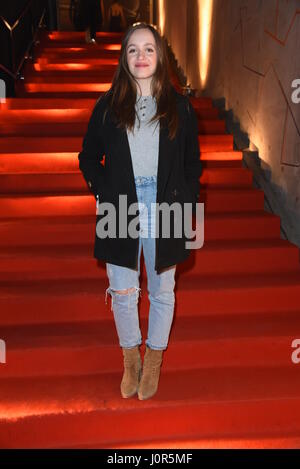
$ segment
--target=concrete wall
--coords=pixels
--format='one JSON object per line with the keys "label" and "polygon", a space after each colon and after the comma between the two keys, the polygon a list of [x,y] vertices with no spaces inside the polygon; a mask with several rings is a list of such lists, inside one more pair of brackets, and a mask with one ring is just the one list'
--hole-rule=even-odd
{"label": "concrete wall", "polygon": [[[300,0],[215,0],[212,20],[211,63],[206,87],[201,93],[216,98],[225,97],[226,109],[231,109],[239,122],[243,131],[247,133],[253,149],[258,148],[262,169],[270,176],[270,198],[274,196],[281,207],[278,214],[282,217],[282,222],[288,224],[289,239],[300,246],[300,104],[293,103],[292,94],[295,90],[292,86],[292,82],[300,77]],[[198,0],[163,0],[167,10],[166,19],[165,34],[171,44],[174,53],[193,87],[201,89],[198,62],[198,29]]]}
{"label": "concrete wall", "polygon": [[[180,66],[184,72],[186,72],[187,64],[186,42],[187,34],[187,0],[173,0],[171,1],[165,1],[164,4],[166,21],[164,34],[173,51]],[[158,7],[155,11],[159,12]]]}

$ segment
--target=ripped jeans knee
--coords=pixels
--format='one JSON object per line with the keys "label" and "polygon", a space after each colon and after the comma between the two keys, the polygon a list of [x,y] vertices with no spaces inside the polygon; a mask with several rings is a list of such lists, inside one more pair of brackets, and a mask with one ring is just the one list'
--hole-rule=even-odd
{"label": "ripped jeans knee", "polygon": [[113,308],[114,298],[116,301],[116,297],[119,301],[126,301],[124,297],[127,297],[128,305],[128,309],[129,311],[130,304],[130,300],[133,295],[135,295],[135,299],[136,303],[137,304],[139,296],[141,296],[141,288],[137,287],[134,287],[122,290],[119,290],[109,287],[106,289],[105,296],[105,304],[107,304],[107,294],[110,293],[112,301],[111,302],[111,311]]}

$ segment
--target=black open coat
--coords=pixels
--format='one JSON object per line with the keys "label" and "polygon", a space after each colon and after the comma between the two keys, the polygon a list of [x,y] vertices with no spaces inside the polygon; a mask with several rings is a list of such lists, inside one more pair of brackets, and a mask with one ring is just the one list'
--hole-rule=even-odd
{"label": "black open coat", "polygon": [[[109,111],[106,115],[104,124],[102,120],[107,100],[106,95],[102,95],[97,101],[90,118],[87,131],[83,140],[82,150],[78,156],[80,169],[95,198],[99,195],[99,202],[112,202],[116,209],[116,218],[119,219],[118,205],[119,199],[119,194],[127,194],[127,208],[130,204],[138,202],[135,184],[129,144],[126,130],[118,129]],[[193,203],[193,210],[198,199],[200,188],[199,178],[202,170],[199,151],[197,115],[188,98],[180,94],[173,88],[176,98],[179,121],[179,126],[175,139],[170,140],[168,136],[168,129],[166,125],[160,125],[157,182],[157,203],[167,202],[168,204],[189,202]],[[94,257],[110,263],[130,268],[137,269],[138,239],[129,237],[123,238],[118,237],[118,225],[116,238],[100,238],[95,233]],[[185,260],[189,256],[190,250],[185,247],[185,241],[192,241],[184,235],[179,238],[174,236],[171,228],[171,237],[162,237],[160,228],[156,243],[155,269],[159,272],[164,268],[174,265]],[[128,223],[139,214],[127,216]],[[105,215],[96,215],[96,223]],[[100,163],[105,154],[105,164]]]}

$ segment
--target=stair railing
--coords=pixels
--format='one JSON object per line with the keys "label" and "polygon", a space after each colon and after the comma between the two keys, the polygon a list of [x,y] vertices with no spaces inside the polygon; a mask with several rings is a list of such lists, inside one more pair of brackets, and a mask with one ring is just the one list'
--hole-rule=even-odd
{"label": "stair railing", "polygon": [[2,45],[0,55],[0,76],[6,83],[7,89],[11,91],[9,94],[15,95],[14,88],[16,80],[22,78],[20,71],[25,61],[30,55],[30,51],[37,38],[39,28],[40,28],[44,18],[46,10],[46,2],[43,0],[28,0],[27,4],[13,24],[10,24],[7,19],[0,15],[0,34]]}

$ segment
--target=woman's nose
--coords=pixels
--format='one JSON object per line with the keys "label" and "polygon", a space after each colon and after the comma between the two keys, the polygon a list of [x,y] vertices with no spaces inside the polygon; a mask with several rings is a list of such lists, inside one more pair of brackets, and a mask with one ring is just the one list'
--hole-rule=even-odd
{"label": "woman's nose", "polygon": [[138,54],[138,58],[143,57],[144,57],[145,53],[144,55],[144,51],[139,51]]}

